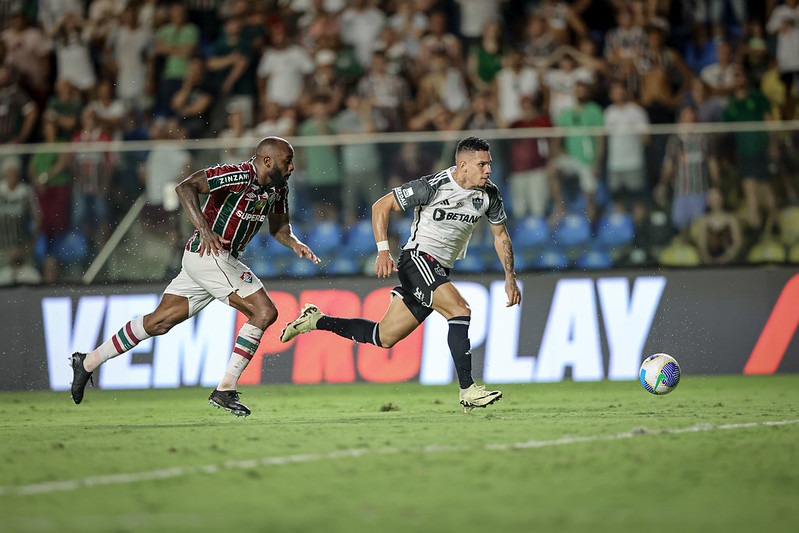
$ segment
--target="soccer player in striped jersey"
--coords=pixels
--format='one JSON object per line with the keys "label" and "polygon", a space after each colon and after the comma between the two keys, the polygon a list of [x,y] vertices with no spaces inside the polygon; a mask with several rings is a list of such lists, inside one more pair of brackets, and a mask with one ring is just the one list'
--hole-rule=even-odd
{"label": "soccer player in striped jersey", "polygon": [[[456,165],[397,187],[374,203],[372,223],[378,251],[374,272],[378,277],[387,278],[397,271],[400,285],[394,288],[387,311],[379,323],[359,318],[341,318],[325,315],[314,304],[307,304],[298,318],[287,324],[281,335],[281,341],[287,342],[296,336],[314,330],[325,330],[356,341],[389,348],[410,334],[435,310],[449,322],[448,342],[460,385],[459,401],[465,410],[489,405],[501,398],[501,391],[489,391],[475,384],[471,372],[471,357],[468,330],[470,322],[470,306],[451,282],[449,274],[455,260],[463,258],[477,222],[484,217],[489,221],[494,240],[494,248],[505,270],[505,289],[508,307],[521,302],[521,293],[515,277],[512,243],[506,228],[506,214],[498,188],[489,179],[491,171],[491,157],[488,143],[483,139],[468,137],[459,142],[456,149]],[[403,248],[396,265],[389,251],[387,232],[390,213],[415,209],[409,240]]]}
{"label": "soccer player in striped jersey", "polygon": [[[244,163],[218,165],[195,172],[175,187],[183,207],[196,229],[187,242],[184,252],[181,271],[166,288],[161,301],[153,313],[134,318],[103,344],[89,353],[74,353],[71,358],[73,373],[71,395],[76,404],[81,403],[87,383],[96,369],[106,361],[130,350],[145,339],[167,333],[171,328],[196,314],[215,298],[242,312],[248,320],[239,331],[226,371],[209,398],[209,404],[228,411],[237,416],[247,416],[251,411],[240,401],[237,386],[238,380],[255,352],[265,329],[277,320],[277,310],[261,282],[238,257],[264,222],[268,222],[269,231],[277,241],[293,250],[297,256],[318,263],[320,259],[294,235],[290,223],[288,208],[288,179],[294,169],[294,149],[285,139],[269,136],[260,141],[252,158]],[[206,195],[201,205],[200,194]]]}

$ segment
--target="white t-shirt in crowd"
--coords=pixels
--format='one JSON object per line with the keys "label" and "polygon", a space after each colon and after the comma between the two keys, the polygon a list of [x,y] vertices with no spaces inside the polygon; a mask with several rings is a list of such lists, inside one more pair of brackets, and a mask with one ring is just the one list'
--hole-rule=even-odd
{"label": "white t-shirt in crowd", "polygon": [[[780,72],[795,71],[799,70],[799,5],[795,8],[791,8],[786,5],[780,5],[775,7],[767,23],[767,32],[777,35],[777,61]],[[785,22],[793,22],[792,26],[786,29],[782,29]]]}
{"label": "white t-shirt in crowd", "polygon": [[545,73],[543,83],[550,89],[550,119],[555,122],[560,113],[565,109],[573,107],[576,103],[576,86],[579,80],[586,83],[593,83],[594,79],[593,73],[588,69],[584,67],[579,67],[569,72],[559,69],[553,69],[549,70]]}
{"label": "white t-shirt in crowd", "polygon": [[[649,119],[645,110],[633,101],[622,104],[613,104],[607,107],[604,112],[604,124],[610,131],[608,137],[607,168],[611,171],[626,171],[644,169],[644,147],[640,135],[645,132],[649,124]],[[619,133],[614,133],[615,129]]]}
{"label": "white t-shirt in crowd", "polygon": [[304,77],[315,69],[314,61],[304,49],[297,45],[292,45],[280,50],[273,48],[267,49],[262,56],[257,71],[257,76],[267,78],[266,89],[266,99],[275,102],[284,107],[294,105],[300,97],[304,84]]}
{"label": "white t-shirt in crowd", "polygon": [[522,117],[521,98],[525,96],[534,96],[540,89],[538,73],[531,67],[523,67],[517,72],[507,68],[502,68],[496,75],[497,91],[498,115],[507,125]]}

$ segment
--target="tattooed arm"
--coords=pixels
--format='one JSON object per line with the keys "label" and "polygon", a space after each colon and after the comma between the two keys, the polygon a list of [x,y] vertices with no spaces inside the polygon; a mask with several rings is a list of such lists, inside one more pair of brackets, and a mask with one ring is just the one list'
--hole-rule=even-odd
{"label": "tattooed arm", "polygon": [[521,303],[521,292],[516,281],[516,274],[514,268],[514,255],[511,240],[505,224],[496,225],[492,224],[490,226],[493,234],[495,250],[503,266],[505,274],[505,289],[508,299],[506,303],[507,307]]}

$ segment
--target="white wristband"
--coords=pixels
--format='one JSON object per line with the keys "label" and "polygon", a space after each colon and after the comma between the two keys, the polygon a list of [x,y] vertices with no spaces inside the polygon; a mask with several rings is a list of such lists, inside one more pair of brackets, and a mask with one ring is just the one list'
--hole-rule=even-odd
{"label": "white wristband", "polygon": [[390,249],[388,240],[385,240],[377,242],[377,248],[378,252],[383,251],[389,251]]}

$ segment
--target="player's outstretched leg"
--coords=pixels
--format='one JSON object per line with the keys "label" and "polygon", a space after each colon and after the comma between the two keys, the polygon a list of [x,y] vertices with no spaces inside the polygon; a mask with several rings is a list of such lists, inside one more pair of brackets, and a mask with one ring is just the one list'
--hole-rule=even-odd
{"label": "player's outstretched leg", "polygon": [[71,386],[71,396],[75,404],[80,404],[83,398],[86,385],[90,380],[93,385],[92,372],[85,371],[84,362],[87,355],[86,353],[75,352],[70,358],[70,363],[73,370],[73,378]]}
{"label": "player's outstretched leg", "polygon": [[240,393],[236,390],[230,390],[222,391],[215,389],[209,397],[209,404],[218,408],[222,408],[236,416],[242,416],[246,417],[252,413],[249,408],[240,402],[239,397]]}
{"label": "player's outstretched leg", "polygon": [[484,408],[499,400],[502,396],[502,392],[497,390],[493,391],[487,391],[484,386],[479,386],[473,383],[468,388],[460,390],[459,396],[461,405],[464,409],[465,413],[476,407],[480,407]]}
{"label": "player's outstretched leg", "polygon": [[289,341],[300,334],[309,332],[316,329],[317,322],[323,315],[315,305],[311,304],[306,304],[298,318],[291,322],[287,323],[281,334],[280,340],[285,343]]}

